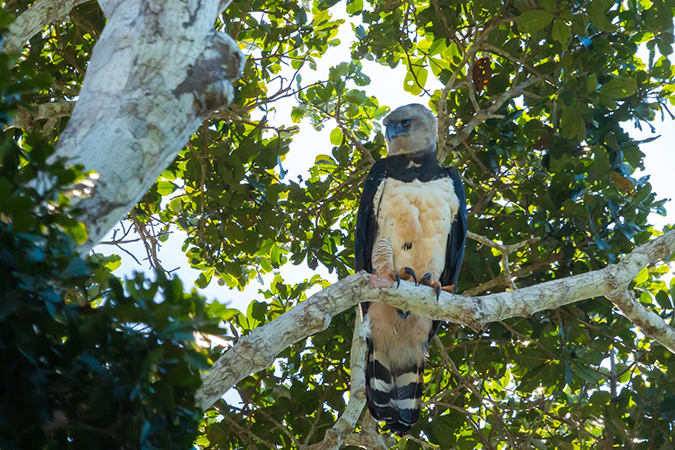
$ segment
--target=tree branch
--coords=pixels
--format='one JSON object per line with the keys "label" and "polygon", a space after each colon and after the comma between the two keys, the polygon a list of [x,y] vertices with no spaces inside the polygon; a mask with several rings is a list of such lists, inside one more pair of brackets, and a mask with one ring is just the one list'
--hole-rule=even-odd
{"label": "tree branch", "polygon": [[28,40],[51,23],[64,21],[71,10],[77,6],[91,0],[38,0],[15,20],[9,27],[9,32],[4,44],[0,51],[8,53],[15,53],[20,52],[24,42]]}
{"label": "tree branch", "polygon": [[642,333],[651,338],[658,341],[672,352],[675,353],[675,330],[666,323],[660,316],[649,310],[636,299],[633,292],[626,289],[622,289],[605,295],[629,320],[639,328]]}
{"label": "tree branch", "polygon": [[333,427],[327,431],[322,442],[318,444],[310,446],[309,449],[326,450],[336,450],[340,449],[346,437],[352,433],[364,407],[366,401],[365,390],[365,370],[366,344],[364,336],[361,330],[361,319],[357,316],[355,322],[352,345],[350,353],[350,399],[344,411]]}
{"label": "tree branch", "polygon": [[438,300],[432,290],[403,281],[397,290],[393,280],[368,274],[364,271],[350,276],[317,293],[273,321],[252,331],[248,336],[243,337],[215,363],[210,372],[204,375],[202,387],[196,396],[201,408],[208,408],[236,383],[248,375],[270,366],[280,352],[288,346],[327,328],[333,316],[363,301],[385,302],[405,311],[413,310],[420,315],[480,329],[489,323],[513,317],[527,317],[538,311],[555,308],[588,298],[606,296],[620,308],[638,327],[645,326],[645,332],[675,353],[675,341],[672,330],[664,321],[653,313],[645,314],[637,301],[626,296],[618,298],[615,293],[624,291],[640,270],[649,264],[668,257],[675,251],[675,231],[671,231],[630,252],[620,263],[595,271],[543,283],[522,289],[477,297],[467,297],[442,292]]}
{"label": "tree branch", "polygon": [[[64,157],[74,164],[82,164],[85,171],[93,170],[100,176],[90,197],[76,200],[76,205],[86,211],[81,220],[87,227],[90,239],[77,250],[85,254],[134,206],[176,156],[202,121],[214,110],[223,108],[232,101],[234,94],[233,81],[239,78],[245,60],[235,42],[228,36],[213,29],[220,7],[219,0],[174,0],[148,3],[140,0],[98,0],[107,15],[108,21],[93,50],[79,97],[66,128],[59,138],[53,158]],[[176,30],[159,38],[159,30]]]}
{"label": "tree branch", "polygon": [[[532,77],[522,83],[504,92],[496,97],[493,101],[491,106],[482,114],[477,114],[453,137],[449,140],[447,145],[442,145],[437,158],[441,160],[447,156],[448,150],[455,148],[461,143],[482,123],[489,118],[493,117],[495,112],[506,102],[510,99],[523,94],[525,89],[539,81],[539,77]],[[439,108],[439,117],[440,115],[440,106]]]}
{"label": "tree branch", "polygon": [[510,270],[508,255],[525,246],[538,242],[540,238],[536,237],[514,244],[507,245],[491,240],[484,236],[471,232],[467,232],[467,237],[489,247],[494,248],[501,252],[502,265],[503,271],[501,275],[497,279],[497,285],[504,284],[512,289],[517,289]]}
{"label": "tree branch", "polygon": [[30,130],[34,123],[39,120],[57,120],[63,117],[70,116],[75,105],[75,101],[59,100],[61,101],[50,102],[38,105],[30,109],[21,107],[18,110],[16,115],[12,121],[8,124],[6,128],[20,128]]}

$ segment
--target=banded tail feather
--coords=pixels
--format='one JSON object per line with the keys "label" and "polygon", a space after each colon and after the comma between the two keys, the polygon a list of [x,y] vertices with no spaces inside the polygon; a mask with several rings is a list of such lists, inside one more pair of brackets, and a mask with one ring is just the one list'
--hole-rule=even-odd
{"label": "banded tail feather", "polygon": [[421,408],[421,399],[423,392],[423,364],[415,364],[404,367],[392,367],[385,353],[374,351],[373,341],[369,339],[366,369],[366,393],[369,409],[376,420],[386,422],[389,429],[400,435],[406,434],[419,419]]}

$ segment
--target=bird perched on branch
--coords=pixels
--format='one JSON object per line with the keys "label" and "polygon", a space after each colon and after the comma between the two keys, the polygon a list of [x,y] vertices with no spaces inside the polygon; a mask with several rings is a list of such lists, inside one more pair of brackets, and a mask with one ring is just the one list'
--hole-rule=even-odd
{"label": "bird perched on branch", "polygon": [[[418,285],[430,286],[439,295],[442,290],[454,292],[463,258],[467,228],[466,200],[460,177],[453,167],[440,167],[436,158],[436,143],[437,121],[432,112],[422,105],[412,104],[397,108],[383,120],[388,156],[374,164],[365,182],[358,211],[355,242],[356,269],[394,278],[400,284],[400,280],[412,280]],[[406,434],[419,418],[423,388],[423,367],[431,340],[441,323],[382,303],[361,303],[361,310],[368,346],[366,370],[366,392],[369,409],[377,420],[385,421],[390,429],[399,434]]]}

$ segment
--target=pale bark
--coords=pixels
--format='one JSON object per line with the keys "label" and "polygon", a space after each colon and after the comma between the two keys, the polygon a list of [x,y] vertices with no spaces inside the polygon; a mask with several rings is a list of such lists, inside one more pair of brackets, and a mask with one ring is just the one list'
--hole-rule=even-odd
{"label": "pale bark", "polygon": [[84,254],[135,205],[175,157],[180,149],[212,110],[223,108],[232,101],[234,93],[232,82],[239,78],[245,59],[230,36],[213,30],[216,18],[223,4],[218,0],[154,0],[99,0],[100,4],[109,21],[94,48],[79,98],[66,129],[59,138],[55,156],[68,158],[71,163],[80,164],[98,174],[93,192],[89,198],[77,201],[86,213],[81,219],[87,227],[90,239],[79,249]]}
{"label": "pale bark", "polygon": [[20,107],[13,119],[6,128],[21,128],[27,130],[31,130],[35,122],[45,120],[48,122],[55,122],[64,117],[70,116],[75,105],[73,101],[62,100],[41,104],[31,108]]}
{"label": "pale bark", "polygon": [[317,293],[273,321],[243,337],[215,363],[210,372],[204,375],[202,387],[196,398],[202,408],[207,408],[236,383],[250,374],[269,367],[283,349],[328,327],[332,317],[363,301],[384,302],[401,309],[432,318],[468,326],[475,329],[482,329],[486,324],[514,317],[527,317],[538,311],[552,309],[584,299],[605,296],[612,302],[645,333],[675,353],[675,333],[660,317],[648,311],[631,296],[620,295],[643,267],[668,257],[675,251],[675,231],[670,231],[637,249],[622,259],[620,263],[595,271],[516,290],[477,297],[466,297],[442,292],[438,301],[432,289],[403,281],[398,289],[392,280],[361,272],[348,277]]}
{"label": "pale bark", "polygon": [[365,387],[365,375],[366,341],[361,329],[361,319],[357,316],[355,323],[352,344],[350,352],[350,398],[348,403],[335,425],[325,433],[324,439],[318,445],[310,447],[311,449],[324,450],[340,449],[344,441],[353,431],[364,407],[366,402]]}
{"label": "pale bark", "polygon": [[71,10],[75,7],[91,0],[38,0],[14,21],[9,27],[9,32],[3,46],[0,50],[10,53],[16,53],[20,51],[24,42],[31,38],[51,23],[60,22],[64,21]]}

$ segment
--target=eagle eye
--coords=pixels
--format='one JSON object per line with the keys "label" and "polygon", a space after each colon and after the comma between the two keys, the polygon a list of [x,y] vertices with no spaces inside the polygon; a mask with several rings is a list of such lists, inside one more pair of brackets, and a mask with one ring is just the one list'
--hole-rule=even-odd
{"label": "eagle eye", "polygon": [[404,120],[400,122],[404,127],[408,127],[409,126],[411,121],[409,119],[405,119],[407,120]]}

